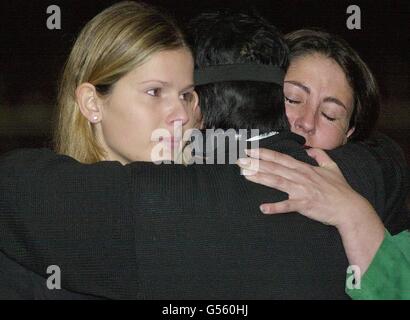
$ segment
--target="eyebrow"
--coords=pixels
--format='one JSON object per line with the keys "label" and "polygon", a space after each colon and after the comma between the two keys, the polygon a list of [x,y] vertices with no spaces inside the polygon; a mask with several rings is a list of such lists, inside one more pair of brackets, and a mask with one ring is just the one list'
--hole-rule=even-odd
{"label": "eyebrow", "polygon": [[181,91],[185,91],[189,89],[194,89],[195,87],[195,85],[193,84],[191,84],[189,85],[181,90]]}
{"label": "eyebrow", "polygon": [[301,83],[297,81],[285,81],[285,83],[289,83],[294,85],[300,88],[306,92],[306,93],[310,94],[310,88],[309,88]]}
{"label": "eyebrow", "polygon": [[[153,80],[149,80],[141,82],[138,84],[143,84],[153,82],[158,82],[165,86],[169,86],[169,83],[164,81],[152,79]],[[181,92],[186,90],[191,89],[195,87],[194,83],[190,84],[182,89]]]}
{"label": "eyebrow", "polygon": [[330,102],[338,105],[342,107],[347,111],[347,107],[338,99],[334,97],[327,97],[322,101],[326,102]]}
{"label": "eyebrow", "polygon": [[151,79],[153,80],[148,80],[140,82],[139,83],[139,84],[143,84],[151,82],[158,82],[162,84],[163,85],[167,85],[170,83],[159,80]]}
{"label": "eyebrow", "polygon": [[[322,101],[327,102],[328,102],[336,104],[342,107],[347,111],[347,108],[344,103],[343,103],[338,99],[334,97],[327,97]],[[300,88],[306,92],[306,93],[310,94],[310,88],[297,81],[285,81],[285,83],[289,83],[294,85]]]}

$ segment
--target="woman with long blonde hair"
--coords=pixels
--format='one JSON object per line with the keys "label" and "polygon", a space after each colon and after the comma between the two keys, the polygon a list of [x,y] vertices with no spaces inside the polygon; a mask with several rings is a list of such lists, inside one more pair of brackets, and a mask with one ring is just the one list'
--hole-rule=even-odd
{"label": "woman with long blonde hair", "polygon": [[54,136],[56,152],[70,156],[83,163],[93,163],[102,160],[115,160],[124,164],[134,161],[152,161],[152,149],[158,141],[151,141],[153,130],[164,129],[171,134],[160,141],[168,151],[177,147],[182,141],[171,132],[177,126],[182,127],[182,131],[192,126],[191,116],[193,91],[193,58],[181,32],[171,19],[151,6],[133,2],[120,2],[97,15],[83,29],[75,42],[64,69],[58,97],[58,112]]}
{"label": "woman with long blonde hair", "polygon": [[[183,145],[181,137],[193,124],[193,106],[197,106],[193,80],[193,58],[184,37],[172,19],[151,6],[131,1],[118,3],[101,12],[85,25],[75,42],[64,68],[58,95],[58,107],[54,132],[54,151],[33,149],[15,151],[21,161],[10,160],[7,155],[0,159],[0,218],[5,219],[20,231],[26,224],[21,221],[14,223],[20,212],[25,218],[33,214],[37,217],[26,226],[37,230],[32,234],[39,241],[31,239],[24,250],[0,250],[0,298],[49,299],[82,299],[88,297],[63,290],[51,290],[43,276],[48,269],[41,264],[29,265],[14,258],[14,253],[33,254],[47,250],[58,244],[50,251],[60,257],[55,260],[61,271],[64,289],[76,291],[78,284],[91,289],[84,292],[96,296],[120,298],[129,297],[139,297],[138,265],[135,261],[135,233],[133,220],[134,214],[127,197],[132,189],[129,183],[129,167],[124,165],[135,161],[150,162],[157,160],[156,155],[171,161],[176,149]],[[64,168],[55,176],[38,169],[33,153],[43,152],[66,160],[81,170],[80,176],[76,178]],[[30,200],[24,196],[18,202],[21,206],[17,211],[5,207],[15,192],[14,183],[31,187],[26,196],[38,198],[38,192],[42,193],[47,204],[38,211]],[[68,174],[72,182],[81,177],[92,183],[83,190],[78,186],[73,187],[61,175]],[[19,243],[13,235],[1,232],[0,243],[15,245]],[[30,171],[52,179],[48,183],[38,176],[26,173],[16,168],[21,164]],[[20,179],[9,174],[18,171],[24,176],[24,184],[20,184]],[[87,251],[85,256],[77,250],[90,249],[89,245],[94,246],[95,256]],[[51,168],[58,169],[58,164],[47,160],[46,171]],[[67,258],[76,271],[71,273],[68,266],[61,260]],[[90,269],[99,279],[91,279],[85,275]],[[63,221],[68,222],[63,231],[55,226]],[[117,282],[106,291],[105,285],[113,280]],[[59,196],[60,188],[70,188],[72,192],[64,192]],[[47,226],[38,229],[34,226],[45,221]],[[164,152],[160,154],[154,152],[158,145]],[[73,276],[83,274],[84,278],[77,281]],[[74,243],[82,243],[75,249],[69,247]],[[74,286],[66,285],[67,281],[74,280]],[[81,209],[73,209],[72,204],[80,205]],[[38,243],[43,248],[38,251],[35,247]],[[125,210],[119,213],[117,205]],[[95,169],[102,175],[98,179]],[[107,167],[114,168],[115,173],[111,172]],[[158,129],[163,134],[155,135]],[[56,182],[59,187],[50,186]],[[81,199],[90,201],[87,205]]]}

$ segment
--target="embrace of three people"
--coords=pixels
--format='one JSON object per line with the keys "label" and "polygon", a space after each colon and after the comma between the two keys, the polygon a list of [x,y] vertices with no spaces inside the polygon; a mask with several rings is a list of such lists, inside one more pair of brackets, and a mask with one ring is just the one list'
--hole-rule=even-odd
{"label": "embrace of three people", "polygon": [[[386,136],[373,132],[380,106],[377,84],[370,70],[354,50],[340,37],[317,30],[298,30],[283,37],[271,23],[256,14],[216,11],[201,14],[190,22],[187,32],[183,33],[169,16],[153,7],[135,2],[120,2],[98,14],[81,31],[69,55],[60,85],[53,149],[22,149],[0,156],[0,297],[22,299],[346,299],[410,299],[409,219],[406,204],[409,181],[407,165],[402,150]],[[181,149],[198,158],[221,152],[219,144],[204,154],[172,133],[176,126],[182,134],[194,128],[237,132],[235,144],[223,145],[222,152],[230,156],[237,151],[235,163],[216,164],[208,163],[176,164],[175,151]],[[62,290],[49,290],[46,285],[46,270],[51,264],[61,268]],[[360,287],[346,287],[348,265],[358,266]],[[152,139],[152,133],[159,128],[171,134],[159,139]],[[157,158],[152,151],[159,146],[164,150]],[[214,138],[203,134],[205,144]]]}

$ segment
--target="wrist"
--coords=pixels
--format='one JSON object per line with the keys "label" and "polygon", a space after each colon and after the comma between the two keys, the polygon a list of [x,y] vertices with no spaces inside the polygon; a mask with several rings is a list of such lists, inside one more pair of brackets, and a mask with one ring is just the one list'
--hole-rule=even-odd
{"label": "wrist", "polygon": [[364,274],[373,259],[385,236],[385,229],[382,222],[373,208],[367,200],[365,200],[353,210],[349,216],[337,227],[342,239],[343,244],[350,264],[357,265],[360,267],[362,274]]}
{"label": "wrist", "polygon": [[361,227],[366,225],[371,220],[379,219],[376,212],[367,199],[357,194],[354,199],[351,200],[349,206],[345,208],[344,214],[339,221],[335,226],[341,234],[350,233],[356,230],[361,229]]}

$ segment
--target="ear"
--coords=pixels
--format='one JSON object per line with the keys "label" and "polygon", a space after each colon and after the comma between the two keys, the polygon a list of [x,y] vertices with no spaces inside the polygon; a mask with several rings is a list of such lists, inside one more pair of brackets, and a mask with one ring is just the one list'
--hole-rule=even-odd
{"label": "ear", "polygon": [[349,138],[354,132],[355,131],[355,127],[353,127],[349,129],[346,135],[347,138]]}
{"label": "ear", "polygon": [[102,114],[101,110],[98,96],[95,88],[92,84],[88,83],[84,83],[77,87],[76,92],[76,100],[79,106],[81,113],[87,118],[90,123],[96,123],[100,122],[102,118]]}
{"label": "ear", "polygon": [[200,109],[199,98],[199,97],[195,90],[193,93],[194,98],[193,101],[194,108],[193,106],[193,115],[195,118],[195,126],[201,128],[199,129],[203,129],[203,127],[202,114]]}

